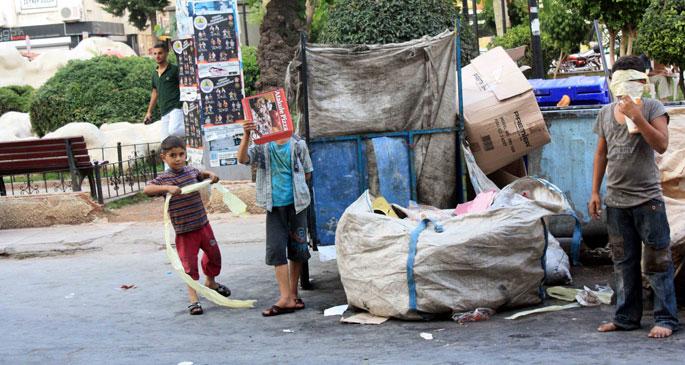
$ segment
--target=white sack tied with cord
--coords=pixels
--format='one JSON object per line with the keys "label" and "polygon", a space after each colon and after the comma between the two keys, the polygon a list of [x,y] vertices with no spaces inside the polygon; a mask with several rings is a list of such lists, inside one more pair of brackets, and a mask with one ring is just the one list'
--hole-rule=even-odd
{"label": "white sack tied with cord", "polygon": [[[337,264],[349,304],[368,311],[374,315],[407,319],[421,319],[423,313],[438,314],[472,310],[481,307],[494,308],[527,306],[541,303],[541,285],[545,275],[542,261],[546,246],[546,231],[541,220],[545,216],[561,214],[568,209],[568,202],[562,194],[550,188],[546,181],[527,177],[518,180],[506,187],[498,194],[492,207],[481,213],[471,213],[429,224],[418,236],[415,255],[411,264],[412,233],[417,227],[417,222],[375,214],[371,207],[372,196],[367,192],[347,208],[339,222],[336,233]],[[443,232],[435,229],[439,224]],[[415,296],[415,308],[411,297]]]}

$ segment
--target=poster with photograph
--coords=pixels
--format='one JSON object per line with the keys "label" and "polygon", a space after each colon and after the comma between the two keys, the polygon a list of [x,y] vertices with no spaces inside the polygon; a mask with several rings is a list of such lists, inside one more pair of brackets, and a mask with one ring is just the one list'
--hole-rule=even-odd
{"label": "poster with photograph", "polygon": [[176,0],[176,38],[189,38],[193,37],[194,31],[192,14],[190,11],[189,4],[193,0]]}
{"label": "poster with photograph", "polygon": [[186,12],[191,15],[208,15],[226,13],[231,12],[233,8],[233,0],[187,0]]}
{"label": "poster with photograph", "polygon": [[257,129],[254,138],[255,144],[261,144],[285,138],[289,138],[293,133],[292,119],[290,114],[284,89],[280,88],[275,90],[245,98],[242,101],[246,120],[250,120],[257,124]]}
{"label": "poster with photograph", "polygon": [[188,165],[200,169],[204,169],[203,159],[204,155],[204,150],[202,147],[198,148],[195,148],[191,146],[187,146],[186,148]]}
{"label": "poster with photograph", "polygon": [[234,62],[239,61],[239,39],[237,36],[235,18],[233,13],[206,15],[195,16],[193,20],[195,29],[195,43],[197,46],[197,64],[232,61]]}
{"label": "poster with photograph", "polygon": [[232,166],[238,164],[237,155],[238,149],[244,134],[242,125],[238,123],[233,124],[217,126],[203,126],[204,132],[209,145],[209,163],[210,167]]}
{"label": "poster with photograph", "polygon": [[195,55],[194,42],[192,38],[188,39],[181,39],[177,40],[172,43],[172,48],[176,55],[179,69],[180,101],[196,101],[198,98],[197,73],[197,69],[195,61]]}
{"label": "poster with photograph", "polygon": [[203,145],[202,140],[202,133],[200,115],[200,107],[198,102],[183,102],[182,107],[184,118],[186,144],[193,147],[200,147]]}
{"label": "poster with photograph", "polygon": [[215,78],[220,77],[234,76],[241,77],[240,62],[218,62],[216,63],[210,63],[202,64],[198,65],[198,74],[199,78],[206,78],[211,77]]}
{"label": "poster with photograph", "polygon": [[232,77],[207,78],[201,79],[200,83],[201,105],[202,105],[201,116],[203,120],[203,124],[211,124],[218,125],[230,123],[243,120],[243,114],[242,105],[240,101],[243,97],[242,92],[242,81],[240,76],[230,76]]}

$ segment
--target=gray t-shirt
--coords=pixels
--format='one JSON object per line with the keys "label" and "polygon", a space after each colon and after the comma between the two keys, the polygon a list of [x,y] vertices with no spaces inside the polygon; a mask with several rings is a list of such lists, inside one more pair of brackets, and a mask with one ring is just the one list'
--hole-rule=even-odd
{"label": "gray t-shirt", "polygon": [[[607,192],[605,203],[608,207],[621,208],[635,207],[652,199],[662,199],[662,192],[660,182],[660,174],[655,159],[655,151],[640,134],[629,134],[626,124],[619,124],[616,120],[613,112],[615,103],[603,107],[599,113],[593,130],[600,137],[604,137],[607,142],[607,166],[606,170]],[[662,103],[654,99],[642,99],[642,114],[650,123],[660,116],[664,115],[669,118]]]}

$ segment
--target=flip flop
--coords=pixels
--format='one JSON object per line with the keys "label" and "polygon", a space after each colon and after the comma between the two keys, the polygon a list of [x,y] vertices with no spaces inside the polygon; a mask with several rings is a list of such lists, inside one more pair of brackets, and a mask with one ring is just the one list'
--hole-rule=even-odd
{"label": "flip flop", "polygon": [[220,294],[225,297],[229,297],[231,294],[231,290],[227,287],[222,284],[217,284],[219,285],[215,288],[211,288]]}
{"label": "flip flop", "polygon": [[296,298],[295,301],[296,305],[294,308],[296,311],[305,309],[305,304],[301,298]]}
{"label": "flip flop", "polygon": [[262,312],[262,316],[267,317],[276,316],[284,314],[292,313],[296,310],[292,308],[284,308],[276,305],[272,305],[268,310]]}
{"label": "flip flop", "polygon": [[190,315],[199,315],[203,314],[203,310],[199,302],[195,302],[188,306],[189,311]]}

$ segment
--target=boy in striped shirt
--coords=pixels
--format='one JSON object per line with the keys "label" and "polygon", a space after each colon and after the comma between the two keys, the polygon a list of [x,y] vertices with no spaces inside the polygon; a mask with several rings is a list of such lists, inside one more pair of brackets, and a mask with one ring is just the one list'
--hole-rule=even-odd
{"label": "boy in striped shirt", "polygon": [[[181,188],[210,178],[213,183],[219,182],[218,177],[209,171],[200,171],[193,167],[186,166],[186,154],[185,143],[181,138],[174,136],[169,136],[161,143],[161,157],[170,168],[153,180],[149,182],[143,192],[149,196],[157,196],[167,194],[172,195],[169,205],[169,215],[176,234],[176,248],[186,273],[195,280],[199,280],[198,261],[198,255],[200,248],[204,253],[201,265],[206,278],[204,284],[227,298],[231,293],[227,287],[215,281],[215,277],[219,275],[221,268],[221,254],[208,219],[199,191],[181,195]],[[198,315],[203,313],[196,291],[188,286],[188,292],[191,303],[188,308],[191,315]]]}

